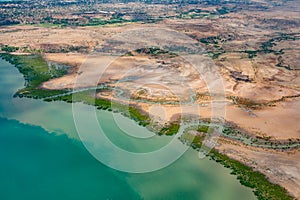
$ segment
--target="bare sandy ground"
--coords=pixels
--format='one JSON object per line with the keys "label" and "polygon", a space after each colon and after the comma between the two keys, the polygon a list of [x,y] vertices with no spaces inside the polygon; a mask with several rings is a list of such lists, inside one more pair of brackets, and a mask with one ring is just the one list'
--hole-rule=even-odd
{"label": "bare sandy ground", "polygon": [[[123,95],[127,98],[134,99],[143,99],[151,102],[162,103],[165,101],[175,101],[188,102],[192,93],[201,91],[206,93],[208,89],[200,77],[194,77],[190,75],[194,73],[192,69],[181,67],[174,68],[170,65],[163,65],[155,59],[146,56],[113,58],[108,56],[102,56],[100,59],[96,56],[88,59],[77,72],[57,79],[53,79],[43,84],[43,87],[49,89],[58,89],[73,88],[77,76],[83,82],[77,82],[76,87],[83,87],[94,86],[100,83],[110,82],[114,80],[121,80],[127,77],[134,77],[134,80],[114,83],[114,86],[126,91]],[[300,114],[299,110],[300,102],[300,98],[292,98],[281,102],[275,103],[275,107],[267,107],[257,110],[248,110],[232,104],[227,98],[226,115],[223,115],[227,121],[233,122],[242,128],[252,133],[260,135],[269,136],[279,139],[300,138],[300,128],[298,122],[300,119]],[[277,81],[272,85],[268,84],[265,80],[251,83],[235,82],[226,71],[223,75],[226,95],[235,95],[259,101],[267,101],[279,99],[284,96],[297,94],[297,90],[280,86]],[[192,115],[200,116],[202,118],[210,118],[209,108],[201,106],[202,111],[197,113],[188,107],[195,107],[195,105],[188,106],[168,105],[163,105],[167,112],[165,119],[169,121],[182,112]],[[67,54],[63,55],[51,54],[47,54],[46,58],[54,61],[66,63],[72,61],[75,66],[85,61],[86,56],[78,54]],[[209,106],[211,102],[199,99],[198,103]],[[229,67],[241,66],[242,61],[236,63],[233,61]],[[263,74],[256,75],[258,79],[270,73],[268,71]],[[252,68],[245,61],[244,68]],[[141,106],[147,111],[147,103]],[[121,100],[114,96],[113,98],[118,101]],[[184,85],[187,81],[189,85]],[[187,76],[178,76],[183,74]],[[245,73],[244,70],[238,68]]]}
{"label": "bare sandy ground", "polygon": [[65,64],[74,68],[77,69],[83,64],[87,57],[87,55],[80,53],[47,53],[43,54],[44,58],[48,61],[52,61]]}
{"label": "bare sandy ground", "polygon": [[289,100],[285,102],[278,103],[275,107],[270,107],[259,110],[251,111],[251,113],[248,112],[235,106],[230,106],[227,108],[226,119],[235,123],[252,133],[262,136],[270,136],[276,139],[281,139],[300,138],[300,127],[298,123],[300,119],[299,107],[300,105],[300,100],[298,97],[297,99]]}

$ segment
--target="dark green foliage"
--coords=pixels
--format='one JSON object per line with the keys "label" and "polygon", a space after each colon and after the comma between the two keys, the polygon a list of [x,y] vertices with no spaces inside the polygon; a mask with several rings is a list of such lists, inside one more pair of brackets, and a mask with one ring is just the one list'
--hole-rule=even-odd
{"label": "dark green foliage", "polygon": [[259,51],[245,50],[244,52],[248,54],[248,58],[252,59],[253,58],[257,56],[257,54]]}
{"label": "dark green foliage", "polygon": [[218,51],[220,52],[217,51],[215,52],[210,52],[209,55],[212,59],[215,59],[220,58],[218,57],[224,53],[226,52],[224,51]]}
{"label": "dark green foliage", "polygon": [[206,44],[218,44],[220,39],[220,37],[218,36],[210,36],[212,37],[202,38],[201,37],[200,42]]}
{"label": "dark green foliage", "polygon": [[20,47],[8,46],[9,45],[5,45],[0,49],[3,51],[10,53],[10,52],[14,52],[20,49],[18,48]]}
{"label": "dark green foliage", "polygon": [[225,7],[220,7],[222,8],[218,8],[216,9],[219,14],[222,15],[229,13],[228,9]]}
{"label": "dark green foliage", "polygon": [[194,137],[192,142],[191,145],[193,149],[200,149],[202,147],[202,143],[205,138],[205,137],[204,133],[203,135],[198,135]]}
{"label": "dark green foliage", "polygon": [[137,53],[150,55],[154,56],[161,55],[165,55],[176,56],[176,54],[165,50],[163,50],[158,47],[151,47],[149,48],[143,48],[135,50]]}
{"label": "dark green foliage", "polygon": [[177,133],[180,127],[180,125],[176,123],[172,123],[170,124],[166,127],[164,127],[159,131],[159,135],[173,135]]}

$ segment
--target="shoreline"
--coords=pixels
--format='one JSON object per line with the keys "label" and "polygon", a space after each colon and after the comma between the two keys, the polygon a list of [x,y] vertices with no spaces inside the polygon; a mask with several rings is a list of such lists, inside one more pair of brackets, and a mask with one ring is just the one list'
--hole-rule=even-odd
{"label": "shoreline", "polygon": [[[246,182],[239,179],[239,173],[243,174],[246,170],[248,174],[249,173],[253,173],[257,175],[261,181],[265,183],[267,182],[270,187],[274,188],[279,191],[281,195],[285,195],[286,196],[274,196],[273,199],[282,199],[282,197],[285,197],[285,199],[293,199],[287,192],[284,188],[276,184],[269,182],[266,177],[262,173],[254,171],[252,168],[245,165],[235,160],[228,157],[227,155],[219,153],[217,150],[212,150],[212,155],[206,155],[213,159],[218,159],[214,161],[216,161],[223,165],[224,167],[231,168],[237,177],[241,184],[247,187],[255,188],[254,194],[260,199],[266,199],[271,196],[265,196],[264,197],[265,193],[259,184],[254,186]],[[125,116],[133,119],[138,122],[139,125],[145,126],[149,124],[149,120],[150,118],[143,114],[139,109],[133,107],[129,107],[133,110],[129,111],[129,115]],[[92,97],[86,99],[86,97],[80,99],[80,95],[78,100],[91,105],[91,101],[98,101],[98,105],[93,105],[100,109],[107,109],[110,111],[116,111],[111,109],[111,104],[116,102],[100,99],[92,99]],[[39,88],[37,84],[36,87],[31,88],[35,96],[27,96],[28,93],[21,97],[27,97],[36,98],[40,97],[47,101],[47,93],[53,93]],[[51,100],[64,101],[69,103],[76,102],[72,95],[67,96],[61,96],[64,98],[54,99]],[[179,127],[172,125],[169,127],[164,127],[164,131],[168,132],[170,129],[173,133]],[[20,73],[22,73],[24,77],[26,81],[26,79],[24,75],[17,66],[19,64],[10,63],[19,69]],[[124,109],[121,104],[116,104],[119,109]],[[234,167],[236,164],[241,171],[237,171]],[[267,195],[271,195],[268,192]],[[11,56],[16,56],[15,54]]]}
{"label": "shoreline", "polygon": [[[245,164],[236,160],[221,152],[215,148],[212,148],[206,155],[210,159],[215,161],[225,167],[230,169],[232,175],[235,175],[241,184],[252,189],[254,194],[259,200],[264,199],[274,199],[283,200],[281,199],[291,200],[296,199],[287,190],[287,189],[283,187],[278,184],[271,182],[268,177],[264,174]],[[206,134],[201,133],[203,134],[198,134],[193,137],[190,141],[189,134],[183,136],[186,138],[179,138],[183,143],[189,145],[194,149],[199,152],[200,149],[210,149],[202,144]]]}

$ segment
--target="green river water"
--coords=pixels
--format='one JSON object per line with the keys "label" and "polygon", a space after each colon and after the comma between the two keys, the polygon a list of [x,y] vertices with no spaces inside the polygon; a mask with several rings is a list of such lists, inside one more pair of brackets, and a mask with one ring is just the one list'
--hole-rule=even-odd
{"label": "green river water", "polygon": [[[197,152],[190,149],[179,159],[168,167],[149,173],[135,174],[120,172],[110,168],[99,162],[85,149],[78,136],[74,124],[72,112],[72,105],[64,102],[44,102],[40,100],[21,98],[13,98],[13,94],[24,85],[23,77],[14,66],[0,59],[0,87],[1,91],[0,96],[0,196],[0,200],[21,199],[83,199],[87,200],[94,199],[192,199],[215,200],[247,200],[256,199],[251,190],[241,185],[234,175],[230,175],[230,170],[209,159],[198,159]],[[170,141],[172,137],[155,136],[150,139],[137,139],[124,134],[114,123],[110,112],[97,110],[98,119],[101,123],[106,134],[115,144],[124,149],[135,152],[145,152],[152,151],[165,145]],[[131,120],[120,115],[118,121],[131,131],[146,135],[151,133],[146,129],[137,125]],[[84,116],[91,106],[80,104],[80,111]],[[105,156],[110,156],[109,152],[105,152]],[[88,125],[88,116],[85,121]]]}

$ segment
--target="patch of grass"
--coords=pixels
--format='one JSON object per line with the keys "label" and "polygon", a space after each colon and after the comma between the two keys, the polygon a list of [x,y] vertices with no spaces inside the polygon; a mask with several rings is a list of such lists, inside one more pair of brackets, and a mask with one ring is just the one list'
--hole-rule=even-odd
{"label": "patch of grass", "polygon": [[143,48],[135,50],[137,53],[141,54],[145,54],[153,56],[163,55],[167,55],[173,57],[177,56],[177,54],[164,50],[163,50],[158,47],[151,47],[149,48]]}
{"label": "patch of grass", "polygon": [[177,133],[180,127],[181,126],[177,123],[170,123],[168,126],[164,127],[159,131],[159,135],[173,135]]}
{"label": "patch of grass", "polygon": [[229,126],[225,126],[222,131],[223,133],[223,134],[227,135],[231,135],[235,136],[243,134],[235,128],[231,127],[228,125]]}
{"label": "patch of grass", "polygon": [[179,139],[184,143],[191,146],[193,149],[197,149],[196,150],[201,148],[203,140],[204,140],[205,136],[205,134],[199,134],[195,135],[188,132],[184,132],[184,133]]}
{"label": "patch of grass", "polygon": [[209,129],[209,126],[205,125],[202,125],[198,126],[197,130],[198,132],[207,133]]}
{"label": "patch of grass", "polygon": [[40,98],[44,98],[50,96],[64,93],[66,91],[60,90],[44,90],[40,88],[40,84],[53,78],[57,78],[62,76],[68,72],[65,68],[57,68],[54,66],[48,66],[47,62],[43,59],[41,55],[18,55],[4,54],[0,54],[0,57],[12,64],[16,67],[23,76],[25,80],[25,87],[19,90],[15,95],[18,96],[23,97]]}
{"label": "patch of grass", "polygon": [[209,52],[208,56],[209,54],[209,58],[210,57],[214,60],[218,58],[220,58],[218,57],[224,53],[226,52],[224,51],[218,51],[214,52]]}
{"label": "patch of grass", "polygon": [[142,114],[139,110],[134,107],[129,107],[128,111],[129,109],[130,118],[134,119],[134,120],[139,122],[139,125],[146,126],[150,124],[150,119],[148,115]]}
{"label": "patch of grass", "polygon": [[25,88],[18,91],[18,92],[14,94],[14,97],[24,97],[37,99],[41,99],[46,98],[52,96],[63,94],[64,93],[69,91],[65,90],[46,90],[38,88],[34,88],[27,90],[27,88]]}

